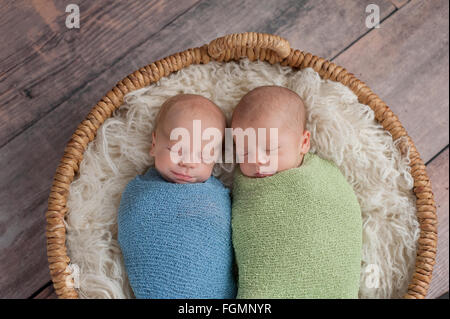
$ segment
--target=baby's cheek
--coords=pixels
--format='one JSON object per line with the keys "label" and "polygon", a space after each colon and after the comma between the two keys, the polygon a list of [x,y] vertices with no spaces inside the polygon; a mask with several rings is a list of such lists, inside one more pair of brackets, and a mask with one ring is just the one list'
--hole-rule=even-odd
{"label": "baby's cheek", "polygon": [[209,177],[211,177],[214,164],[203,164],[201,168],[201,174],[202,181],[206,181]]}
{"label": "baby's cheek", "polygon": [[177,165],[179,163],[180,157],[176,152],[171,152],[167,150],[163,150],[161,156],[161,157],[168,165],[169,166]]}
{"label": "baby's cheek", "polygon": [[278,156],[278,166],[277,171],[279,171],[297,167],[298,160],[298,156],[296,155],[293,152],[288,154],[285,153]]}
{"label": "baby's cheek", "polygon": [[161,150],[159,150],[155,155],[155,166],[161,170],[166,170],[174,165],[174,164],[171,158],[170,153],[169,151]]}
{"label": "baby's cheek", "polygon": [[254,176],[252,175],[256,172],[255,171],[254,167],[251,166],[253,165],[246,162],[242,163],[240,163],[239,166],[242,173],[246,176]]}

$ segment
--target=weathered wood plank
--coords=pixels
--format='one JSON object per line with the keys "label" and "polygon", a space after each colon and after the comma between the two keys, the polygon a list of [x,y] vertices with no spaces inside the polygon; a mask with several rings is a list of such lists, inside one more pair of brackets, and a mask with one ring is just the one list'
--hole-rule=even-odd
{"label": "weathered wood plank", "polygon": [[[448,131],[448,59],[448,1],[411,1],[383,23],[380,28],[372,31],[338,57],[335,62],[344,66],[368,84],[391,108],[398,116],[414,141],[424,161],[428,161],[449,142]],[[437,202],[440,206],[438,210],[439,226],[439,237],[437,262],[428,298],[437,298],[448,290],[448,148],[447,151],[432,161],[428,168]]]}
{"label": "weathered wood plank", "polygon": [[427,298],[437,298],[449,291],[449,149],[447,148],[427,166],[427,171],[431,180],[436,203],[437,203],[438,229],[438,244],[436,262],[433,271],[433,276]]}
{"label": "weathered wood plank", "polygon": [[380,96],[398,116],[400,120],[414,141],[421,155],[422,159],[426,162],[430,159],[449,143],[449,124],[448,120],[449,112],[449,73],[448,69],[449,59],[448,41],[449,37],[448,26],[449,2],[445,0],[427,1],[414,1],[408,3],[384,22],[379,29],[374,29],[342,54],[335,59],[336,63],[343,66],[369,85],[372,90]]}
{"label": "weathered wood plank", "polygon": [[69,97],[73,91],[80,89],[84,84],[96,77],[116,61],[157,32],[177,16],[185,11],[199,0],[192,0],[174,1],[157,0],[147,1],[78,1],[81,20],[79,29],[69,29],[65,26],[67,1],[36,0],[30,1],[10,1],[1,9],[0,42],[7,44],[0,47],[0,96],[2,100],[0,111],[0,147]]}
{"label": "weathered wood plank", "polygon": [[34,295],[33,299],[57,299],[57,296],[54,290],[54,288],[52,284],[51,284],[49,285],[48,285],[41,291],[35,296]]}
{"label": "weathered wood plank", "polygon": [[[234,32],[254,31],[280,34],[291,41],[294,48],[301,48],[329,58],[341,51],[349,44],[366,32],[363,22],[355,25],[343,23],[341,29],[329,24],[327,29],[323,29],[324,22],[335,12],[340,12],[340,18],[344,21],[352,21],[361,18],[361,7],[353,5],[354,10],[342,10],[349,3],[343,0],[326,2],[331,6],[324,11],[323,2],[303,1],[304,6],[296,5],[298,1],[247,1],[239,6],[233,1],[202,1],[137,47],[130,50],[121,58],[109,65],[102,73],[86,82],[78,82],[79,87],[61,105],[34,124],[0,150],[0,165],[9,169],[0,171],[0,234],[5,240],[0,241],[0,297],[26,297],[30,295],[49,280],[46,257],[44,232],[45,224],[44,214],[46,210],[47,198],[52,179],[65,145],[78,124],[98,100],[119,80],[139,67],[175,52],[206,43],[218,36]],[[334,42],[316,41],[313,50],[300,44],[299,39],[320,39],[324,32],[340,39]],[[387,1],[378,1],[379,5],[385,8],[382,12],[389,13],[394,7]],[[280,22],[280,15],[286,18]],[[278,13],[270,15],[271,10]],[[311,27],[313,22],[318,28]]]}
{"label": "weathered wood plank", "polygon": [[[0,14],[7,17],[0,26],[0,29],[14,29],[18,36],[17,41],[11,42],[13,37],[8,35],[7,44],[0,51],[0,95],[3,101],[0,117],[7,120],[0,122],[0,147],[24,129],[66,100],[74,90],[78,90],[88,81],[92,80],[139,44],[145,41],[175,15],[191,6],[196,0],[172,1],[134,1],[130,3],[117,1],[85,1],[80,3],[81,25],[79,30],[65,28],[65,7],[67,3],[63,1],[35,0],[30,2],[12,1]],[[293,45],[299,45],[327,57],[349,44],[364,31],[364,8],[369,3],[374,2],[380,5],[382,18],[393,11],[394,7],[386,0],[368,1],[328,1],[315,2],[309,1],[292,1],[286,6],[286,1],[257,3],[253,1],[237,4],[235,0],[205,4],[192,12],[194,21],[184,20],[184,25],[173,28],[170,37],[192,33],[185,39],[196,38],[202,44],[224,33],[228,29],[238,32],[263,29],[270,33],[276,32],[290,36]],[[354,21],[352,27],[345,27],[346,33],[341,32],[332,26],[343,21]],[[246,19],[232,25],[226,21],[234,16]],[[255,18],[252,22],[243,15],[254,10]],[[311,10],[320,10],[320,14],[310,15]],[[202,10],[207,15],[203,17],[195,15]],[[211,29],[207,30],[202,25],[207,21]],[[211,10],[212,6],[223,9],[223,11]],[[175,45],[181,50],[185,46]],[[154,42],[146,41],[153,46]]]}
{"label": "weathered wood plank", "polygon": [[395,6],[396,8],[400,8],[408,2],[410,0],[390,0]]}
{"label": "weathered wood plank", "polygon": [[[20,2],[7,2],[11,6],[2,7],[2,16],[11,18],[2,25],[0,34],[8,34],[14,23],[20,34],[38,34],[39,38],[31,37],[9,44],[21,54],[6,61],[1,59],[0,95],[3,102],[15,99],[19,104],[12,109],[8,108],[8,102],[0,107],[0,124],[12,137],[15,133],[11,123],[21,129],[30,123],[50,105],[57,104],[67,94],[73,97],[71,91],[84,87],[84,91],[98,99],[120,78],[111,71],[109,83],[97,82],[98,86],[94,89],[87,84],[90,79],[103,70],[150,35],[172,20],[197,1],[189,0],[174,6],[173,2],[155,1],[149,2],[143,1],[129,6],[125,3],[119,5],[112,1],[103,1],[89,2],[89,7],[80,2],[81,16],[81,32],[56,29],[61,22],[58,14],[49,9],[51,13],[45,13],[41,7],[40,13],[51,26],[31,28],[39,19],[33,18],[33,8]],[[37,131],[32,130],[18,140],[34,149],[32,157],[25,160],[24,148],[16,149],[4,146],[0,151],[0,160],[6,168],[14,166],[14,162],[23,162],[16,169],[0,170],[0,235],[2,239],[0,243],[0,298],[26,298],[50,280],[46,258],[44,229],[45,225],[44,214],[47,205],[46,201],[54,172],[64,146],[71,134],[65,131],[59,139],[59,123],[55,120],[53,129]],[[73,130],[96,101],[83,99],[68,119]],[[20,94],[21,86],[32,83],[37,86],[44,85],[38,99],[31,90],[25,95],[33,99],[33,108]],[[46,34],[53,32],[56,38],[70,35],[70,41],[65,42],[57,41],[46,45]],[[47,75],[55,70],[61,71],[65,78],[60,80],[68,87],[58,86],[56,75]],[[59,112],[58,117],[63,118],[70,115],[66,112]],[[85,52],[75,47],[88,45]],[[10,52],[1,51],[3,57],[11,56]],[[72,110],[70,102],[65,108]],[[126,43],[123,38],[130,39]],[[118,43],[123,49],[117,48]],[[136,67],[131,62],[131,68]],[[32,51],[37,48],[38,53]]]}
{"label": "weathered wood plank", "polygon": [[[380,9],[380,20],[382,20],[394,11],[395,7],[388,1],[373,1],[369,0],[355,1],[342,0],[336,1],[324,0],[326,1],[292,1],[292,7],[282,10],[277,10],[276,6],[271,12],[277,12],[270,26],[259,25],[258,28],[267,28],[267,32],[271,33],[275,33],[288,39],[292,47],[298,49],[310,52],[316,55],[329,59],[335,56],[354,41],[370,30],[365,26],[366,14],[365,9],[370,4],[376,4]],[[319,10],[321,14],[311,14],[312,10]],[[296,15],[295,8],[301,9],[300,13]]]}

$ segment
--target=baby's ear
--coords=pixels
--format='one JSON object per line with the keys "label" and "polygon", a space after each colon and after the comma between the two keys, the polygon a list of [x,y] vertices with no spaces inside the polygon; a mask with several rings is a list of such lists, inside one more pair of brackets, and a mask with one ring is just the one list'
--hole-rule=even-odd
{"label": "baby's ear", "polygon": [[153,131],[152,134],[152,143],[150,149],[150,154],[151,156],[155,156],[155,152],[156,136],[155,131]]}
{"label": "baby's ear", "polygon": [[301,152],[302,154],[306,154],[310,149],[310,139],[311,133],[307,130],[305,130],[302,136],[301,141]]}

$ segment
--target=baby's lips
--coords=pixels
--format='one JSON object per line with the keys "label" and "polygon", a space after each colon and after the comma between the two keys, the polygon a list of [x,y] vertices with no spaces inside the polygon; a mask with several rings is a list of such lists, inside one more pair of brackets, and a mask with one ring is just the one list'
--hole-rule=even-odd
{"label": "baby's lips", "polygon": [[176,180],[186,182],[191,182],[195,179],[192,176],[183,174],[182,173],[178,173],[174,171],[171,170],[172,174],[175,176]]}
{"label": "baby's lips", "polygon": [[274,173],[256,173],[255,176],[258,177],[265,177],[274,175]]}

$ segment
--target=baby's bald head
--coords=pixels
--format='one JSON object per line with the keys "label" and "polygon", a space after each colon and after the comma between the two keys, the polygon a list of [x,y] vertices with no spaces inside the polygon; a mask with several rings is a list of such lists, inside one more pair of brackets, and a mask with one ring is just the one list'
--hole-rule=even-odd
{"label": "baby's bald head", "polygon": [[257,120],[262,117],[272,115],[279,117],[285,122],[287,127],[295,131],[299,131],[301,134],[306,128],[306,110],[303,102],[299,95],[293,91],[284,87],[276,86],[262,86],[254,89],[249,92],[243,97],[235,108],[232,117],[232,126],[234,127],[233,122],[249,120]]}
{"label": "baby's bald head", "polygon": [[181,121],[196,119],[210,122],[213,126],[218,128],[222,132],[226,126],[226,118],[225,116],[218,106],[208,99],[199,95],[191,94],[179,94],[166,100],[162,105],[156,117],[155,121],[154,132],[161,133],[170,134],[170,130]]}
{"label": "baby's bald head", "polygon": [[[208,99],[198,95],[190,94],[180,94],[165,100],[158,113],[152,134],[152,144],[150,150],[150,154],[154,159],[156,169],[166,181],[177,183],[196,183],[206,181],[211,175],[216,160],[220,153],[216,151],[222,144],[226,122],[225,116],[219,107]],[[203,138],[204,133],[209,129],[216,129],[212,141]],[[201,129],[200,134],[201,140],[197,141],[196,129]],[[207,145],[212,145],[213,153],[205,151]],[[180,134],[179,129],[183,129]]]}
{"label": "baby's bald head", "polygon": [[[236,152],[240,161],[240,168],[243,174],[250,177],[263,177],[272,175],[277,172],[297,167],[302,163],[303,157],[309,150],[309,143],[310,133],[306,129],[306,111],[302,99],[294,92],[286,88],[277,86],[263,86],[250,91],[243,97],[235,108],[232,117],[233,138],[236,144]],[[252,140],[252,136],[256,136],[256,141]]]}

